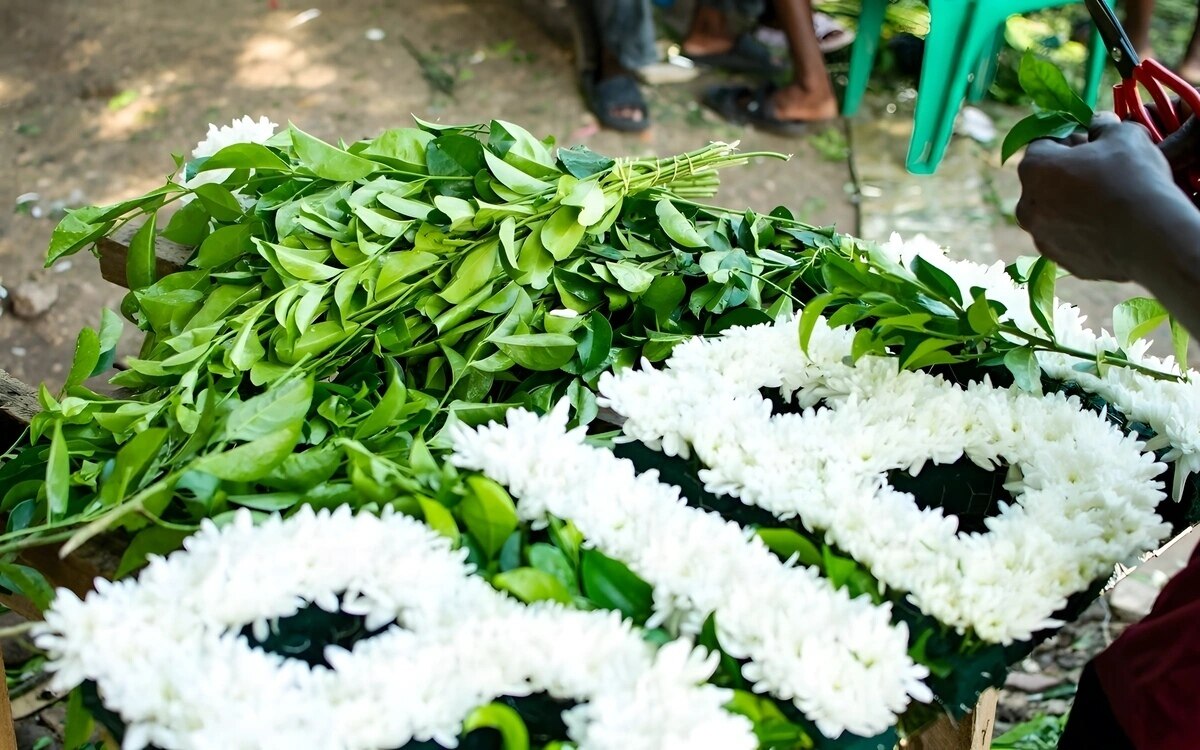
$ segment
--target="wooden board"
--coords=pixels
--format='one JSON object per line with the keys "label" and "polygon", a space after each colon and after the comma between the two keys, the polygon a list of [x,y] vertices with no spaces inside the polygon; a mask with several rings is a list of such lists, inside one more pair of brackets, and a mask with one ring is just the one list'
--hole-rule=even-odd
{"label": "wooden board", "polygon": [[35,390],[31,387],[14,378],[2,369],[0,369],[0,454],[16,441],[40,409]]}
{"label": "wooden board", "polygon": [[[115,231],[112,236],[103,238],[97,242],[97,247],[101,274],[104,279],[119,286],[127,288],[126,267],[129,248],[132,238],[141,225],[132,222]],[[156,241],[157,274],[159,278],[184,268],[192,254],[194,249],[159,237]]]}

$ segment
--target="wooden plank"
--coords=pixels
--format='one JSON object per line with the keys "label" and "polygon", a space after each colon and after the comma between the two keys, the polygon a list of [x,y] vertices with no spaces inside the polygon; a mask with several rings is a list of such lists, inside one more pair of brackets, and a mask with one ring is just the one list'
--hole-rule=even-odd
{"label": "wooden plank", "polygon": [[973,712],[957,722],[946,716],[933,723],[916,735],[908,738],[900,746],[905,750],[989,750],[994,730],[999,691],[991,688],[982,694],[978,704]]}
{"label": "wooden plank", "polygon": [[[17,750],[14,720],[6,681],[0,681],[0,750]],[[3,655],[0,651],[0,674],[4,669]]]}
{"label": "wooden plank", "polygon": [[[126,276],[126,266],[129,248],[133,236],[141,226],[132,222],[120,228],[109,237],[102,238],[97,243],[99,262],[102,278],[119,286],[128,287]],[[184,269],[193,252],[192,248],[158,237],[155,246],[158,278]]]}
{"label": "wooden plank", "polygon": [[4,370],[0,368],[0,416],[14,424],[18,425],[27,426],[32,419],[41,409],[37,399],[36,390],[11,376]]}

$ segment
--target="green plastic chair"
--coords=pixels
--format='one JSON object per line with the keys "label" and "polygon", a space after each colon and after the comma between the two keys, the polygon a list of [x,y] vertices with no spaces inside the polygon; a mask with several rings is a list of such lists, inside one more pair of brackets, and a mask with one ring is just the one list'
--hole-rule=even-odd
{"label": "green plastic chair", "polygon": [[[978,101],[990,87],[996,71],[996,58],[1003,42],[1004,25],[1009,16],[1072,4],[1080,0],[929,0],[931,27],[927,38],[912,135],[906,166],[913,174],[932,174],[940,163],[952,135],[955,119],[964,100]],[[852,51],[848,84],[843,104],[843,115],[850,117],[858,111],[875,61],[888,0],[863,0],[857,38]],[[1083,99],[1094,106],[1097,98],[1106,59],[1103,43],[1095,32],[1088,67]]]}

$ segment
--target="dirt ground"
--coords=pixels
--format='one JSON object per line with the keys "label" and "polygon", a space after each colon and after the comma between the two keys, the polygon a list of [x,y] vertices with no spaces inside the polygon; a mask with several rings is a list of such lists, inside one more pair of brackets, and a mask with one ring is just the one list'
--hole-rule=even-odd
{"label": "dirt ground", "polygon": [[0,10],[0,284],[11,290],[30,279],[57,291],[57,302],[40,318],[24,321],[9,312],[0,316],[0,366],[24,381],[58,387],[69,366],[75,335],[81,326],[96,324],[101,306],[118,307],[123,292],[98,278],[94,259],[82,254],[43,271],[44,249],[63,207],[117,201],[156,187],[172,169],[170,153],[190,151],[212,122],[225,123],[244,114],[293,123],[321,137],[351,140],[408,122],[409,113],[444,122],[477,122],[496,117],[521,123],[535,133],[614,155],[667,154],[694,149],[712,140],[742,139],[744,147],[796,153],[794,160],[729,171],[719,201],[724,205],[768,209],[784,203],[816,222],[856,229],[847,160],[824,156],[807,141],[785,140],[729,127],[702,113],[694,94],[713,78],[649,91],[655,127],[642,137],[599,132],[576,90],[569,14],[562,0],[358,0],[310,5],[321,0],[280,0],[274,10],[266,0],[203,0],[165,5],[155,0],[111,0],[107,2],[2,0]]}

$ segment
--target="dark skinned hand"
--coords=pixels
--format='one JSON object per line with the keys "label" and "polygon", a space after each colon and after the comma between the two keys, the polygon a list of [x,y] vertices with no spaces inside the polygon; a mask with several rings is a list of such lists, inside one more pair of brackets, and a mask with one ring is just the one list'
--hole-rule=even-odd
{"label": "dark skinned hand", "polygon": [[1150,253],[1169,254],[1179,241],[1200,242],[1200,237],[1180,238],[1179,230],[1195,226],[1197,210],[1172,178],[1173,167],[1164,150],[1181,160],[1195,157],[1200,130],[1191,122],[1161,149],[1152,142],[1147,131],[1139,125],[1119,121],[1114,114],[1102,113],[1093,121],[1087,142],[1075,146],[1045,139],[1031,144],[1018,170],[1024,191],[1016,209],[1019,223],[1031,234],[1040,252],[1081,278],[1150,283],[1146,275],[1168,265],[1146,255]]}

